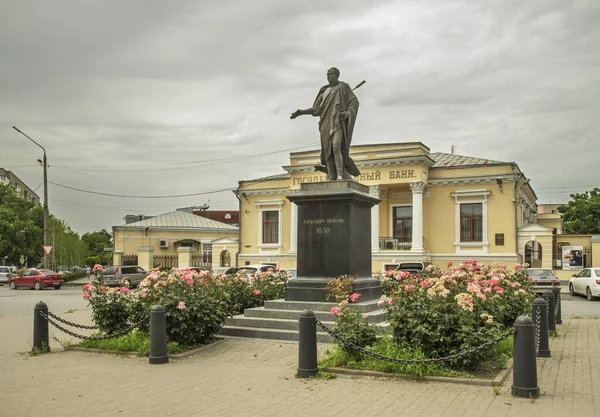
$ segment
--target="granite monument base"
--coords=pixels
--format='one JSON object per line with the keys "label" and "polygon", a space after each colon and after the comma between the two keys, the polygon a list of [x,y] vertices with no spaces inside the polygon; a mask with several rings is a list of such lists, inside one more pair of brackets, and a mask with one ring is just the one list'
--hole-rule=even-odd
{"label": "granite monument base", "polygon": [[375,300],[381,296],[380,282],[371,276],[371,209],[380,200],[368,194],[368,187],[351,180],[332,181],[301,184],[300,191],[287,198],[298,207],[297,278],[288,282],[285,294],[285,301],[309,301],[322,302],[326,301],[325,287],[330,280],[341,275],[350,275],[355,277],[353,291],[361,294],[359,301]]}

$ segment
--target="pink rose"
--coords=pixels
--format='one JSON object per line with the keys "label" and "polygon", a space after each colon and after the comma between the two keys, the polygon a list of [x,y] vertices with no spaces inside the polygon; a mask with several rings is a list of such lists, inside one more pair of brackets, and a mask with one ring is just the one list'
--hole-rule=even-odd
{"label": "pink rose", "polygon": [[390,270],[386,271],[385,275],[388,277],[392,277],[394,273],[394,271],[393,270]]}
{"label": "pink rose", "polygon": [[254,291],[253,289],[253,294],[256,295],[260,295],[261,293],[261,291],[257,289],[255,289]]}
{"label": "pink rose", "polygon": [[504,291],[505,290],[501,287],[497,286],[492,289],[498,293],[498,294],[502,294]]}
{"label": "pink rose", "polygon": [[357,293],[353,293],[350,297],[350,299],[353,303],[357,301],[356,300],[360,297],[360,294]]}
{"label": "pink rose", "polygon": [[424,288],[429,286],[429,284],[428,280],[424,280],[420,282],[420,285],[423,289]]}
{"label": "pink rose", "polygon": [[119,289],[120,293],[130,294],[128,293],[132,292],[128,289],[124,287],[122,287]]}
{"label": "pink rose", "polygon": [[449,261],[445,264],[447,264],[447,267],[451,267],[453,264],[453,262],[451,261]]}
{"label": "pink rose", "polygon": [[384,300],[379,300],[377,303],[378,306],[380,307],[384,304]]}
{"label": "pink rose", "polygon": [[86,293],[83,295],[83,299],[85,300],[89,300],[91,298],[91,294],[90,293]]}
{"label": "pink rose", "polygon": [[147,293],[145,292],[144,291],[141,295],[141,297],[145,299],[147,297]]}
{"label": "pink rose", "polygon": [[520,265],[516,265],[512,268],[514,268],[514,271],[518,272],[521,268]]}
{"label": "pink rose", "polygon": [[178,305],[178,309],[183,310],[186,308],[185,302],[184,301],[180,301]]}
{"label": "pink rose", "polygon": [[340,315],[342,311],[340,307],[332,307],[330,310],[330,314],[333,315],[339,316]]}
{"label": "pink rose", "polygon": [[83,284],[82,290],[84,291],[88,291],[92,285],[88,283],[84,285]]}

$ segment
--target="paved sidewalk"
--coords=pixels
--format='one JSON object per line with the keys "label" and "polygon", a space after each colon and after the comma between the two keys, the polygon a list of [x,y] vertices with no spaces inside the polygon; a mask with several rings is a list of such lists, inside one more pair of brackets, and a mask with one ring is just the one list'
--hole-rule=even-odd
{"label": "paved sidewalk", "polygon": [[[0,416],[217,416],[308,416],[342,415],[357,416],[540,416],[583,417],[600,415],[600,405],[595,398],[600,391],[600,319],[570,319],[558,328],[560,336],[551,341],[552,358],[538,360],[538,376],[542,397],[533,401],[510,396],[511,374],[497,396],[491,388],[435,382],[416,382],[388,379],[339,377],[333,380],[299,380],[294,377],[297,365],[297,344],[257,340],[230,339],[207,347],[195,357],[162,365],[149,365],[146,358],[127,358],[83,352],[62,352],[59,344],[51,339],[53,353],[34,357],[16,353],[30,349],[32,319],[30,315],[0,319],[0,331],[3,336],[0,342]],[[78,311],[68,316],[69,320],[83,324],[89,323],[89,311]],[[69,338],[53,331],[62,342]]]}

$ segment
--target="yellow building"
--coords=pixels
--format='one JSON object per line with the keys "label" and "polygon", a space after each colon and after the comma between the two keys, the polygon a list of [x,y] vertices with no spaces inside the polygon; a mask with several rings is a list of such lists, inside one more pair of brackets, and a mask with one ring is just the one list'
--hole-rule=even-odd
{"label": "yellow building", "polygon": [[564,224],[562,216],[557,209],[565,204],[541,204],[538,206],[537,223],[553,228],[556,232],[556,234],[562,234],[567,232],[564,229]]}
{"label": "yellow building", "polygon": [[148,270],[157,266],[179,267],[202,266],[216,267],[235,266],[235,256],[238,251],[238,227],[195,215],[183,209],[161,215],[122,225],[113,226],[114,250],[113,265],[126,264],[136,264]]}
{"label": "yellow building", "polygon": [[[369,186],[370,194],[379,198],[382,202],[372,209],[372,271],[377,272],[394,267],[401,262],[416,261],[429,261],[438,266],[444,266],[449,261],[455,262],[475,258],[482,263],[498,262],[508,264],[523,262],[527,242],[541,238],[545,245],[549,235],[551,255],[552,229],[536,225],[536,195],[516,163],[497,161],[444,153],[431,153],[428,147],[419,142],[352,146],[350,153],[362,173],[357,181]],[[301,183],[325,181],[325,174],[314,171],[314,165],[319,164],[319,150],[290,153],[290,164],[283,167],[286,172],[268,177],[241,182],[235,191],[240,203],[240,248],[238,264],[276,263],[280,267],[296,267],[297,239],[297,207],[285,198],[298,190]]]}

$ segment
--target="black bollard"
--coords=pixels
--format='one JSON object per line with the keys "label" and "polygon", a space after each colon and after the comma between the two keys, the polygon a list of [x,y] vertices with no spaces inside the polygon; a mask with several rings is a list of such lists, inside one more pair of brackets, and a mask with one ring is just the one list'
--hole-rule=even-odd
{"label": "black bollard", "polygon": [[149,364],[163,364],[169,362],[167,347],[166,318],[165,309],[162,305],[156,305],[151,308],[150,327],[150,345]]}
{"label": "black bollard", "polygon": [[555,298],[554,294],[552,290],[544,290],[542,297],[547,301],[548,305],[548,331],[556,332],[555,309]]}
{"label": "black bollard", "polygon": [[548,307],[547,301],[543,298],[539,297],[534,300],[532,307],[532,320],[534,324],[534,329],[539,332],[538,349],[537,357],[550,357],[551,355],[549,347],[548,322]]}
{"label": "black bollard", "polygon": [[[48,308],[45,302],[39,301],[34,308],[34,325],[33,342],[32,351],[36,351],[44,353],[50,352],[49,339],[48,318]],[[43,313],[45,317],[44,317],[39,313]]]}
{"label": "black bollard", "polygon": [[555,301],[558,307],[557,309],[556,320],[556,324],[562,324],[562,309],[561,296],[561,292],[560,287],[555,293]]}
{"label": "black bollard", "polygon": [[306,309],[299,315],[299,356],[298,377],[305,378],[314,376],[318,373],[317,358],[317,342],[316,321],[316,317],[313,311]]}
{"label": "black bollard", "polygon": [[537,382],[537,369],[535,353],[534,327],[531,319],[527,316],[519,316],[515,321],[515,331],[513,346],[514,353],[513,360],[513,383],[511,388],[511,392],[513,396],[525,398],[535,398],[539,397],[539,388]]}

